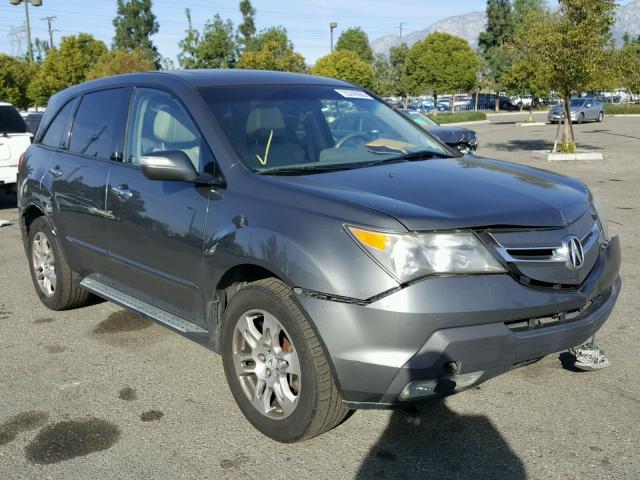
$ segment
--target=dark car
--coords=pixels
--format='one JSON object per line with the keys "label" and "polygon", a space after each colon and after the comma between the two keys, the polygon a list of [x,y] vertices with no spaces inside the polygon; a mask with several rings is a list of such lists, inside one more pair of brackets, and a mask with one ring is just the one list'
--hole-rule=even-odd
{"label": "dark car", "polygon": [[39,126],[43,116],[43,112],[32,112],[28,113],[24,120],[27,125],[29,132],[35,135]]}
{"label": "dark car", "polygon": [[417,111],[401,109],[397,110],[422,128],[452,148],[462,153],[473,153],[477,150],[478,142],[476,132],[467,128],[455,126],[442,126],[436,121],[430,117]]}
{"label": "dark car", "polygon": [[[576,180],[525,166],[458,154],[357,86],[334,79],[276,72],[203,70],[131,74],[92,81],[60,92],[50,99],[41,127],[19,167],[19,210],[24,244],[36,293],[48,308],[59,310],[85,305],[92,293],[144,315],[222,354],[226,377],[239,408],[255,427],[276,440],[289,442],[311,438],[340,424],[352,409],[402,407],[435,396],[456,393],[550,354],[581,344],[605,324],[620,292],[620,241],[608,236],[605,221],[586,185]],[[194,365],[195,376],[207,382],[212,365]],[[375,131],[359,123],[370,116],[378,120]],[[540,408],[534,400],[520,399],[523,409]]]}

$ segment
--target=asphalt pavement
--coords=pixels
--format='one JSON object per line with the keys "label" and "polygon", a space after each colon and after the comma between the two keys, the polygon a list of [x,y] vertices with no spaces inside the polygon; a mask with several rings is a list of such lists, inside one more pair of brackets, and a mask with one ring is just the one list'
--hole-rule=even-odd
{"label": "asphalt pavement", "polygon": [[310,479],[429,478],[520,479],[640,479],[640,296],[637,292],[640,281],[640,118],[607,118],[604,123],[574,126],[580,148],[604,153],[605,161],[549,163],[545,159],[555,135],[554,126],[516,127],[517,115],[492,117],[489,125],[474,125],[480,140],[479,154],[552,170],[584,180],[602,199],[609,216],[611,234],[621,234],[623,250],[623,289],[616,309],[597,337],[613,363],[608,370],[585,373],[572,370],[566,354],[552,355],[535,364],[498,377],[474,389],[443,400],[435,400],[410,411],[360,411],[331,432],[302,444],[282,445],[265,438],[244,419],[227,388],[220,358],[216,354],[107,301],[67,312],[50,312],[39,301],[32,286],[20,237],[14,200],[0,197],[0,218],[17,222],[0,230],[0,479],[200,479],[209,478]]}

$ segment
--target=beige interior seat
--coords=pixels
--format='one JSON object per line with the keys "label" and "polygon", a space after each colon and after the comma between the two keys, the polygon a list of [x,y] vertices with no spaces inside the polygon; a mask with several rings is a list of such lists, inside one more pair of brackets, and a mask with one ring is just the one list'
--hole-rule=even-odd
{"label": "beige interior seat", "polygon": [[[288,140],[285,121],[281,111],[276,105],[271,107],[256,107],[249,114],[246,125],[246,132],[250,149],[250,158],[254,165],[263,167],[298,164],[305,161],[305,150],[299,145]],[[266,156],[266,164],[262,165],[257,156],[265,160]]]}
{"label": "beige interior seat", "polygon": [[156,143],[154,147],[154,151],[174,150],[181,150],[187,155],[196,169],[199,170],[200,156],[200,144],[199,137],[180,120],[174,116],[167,110],[161,109],[156,112],[153,124],[153,133]]}

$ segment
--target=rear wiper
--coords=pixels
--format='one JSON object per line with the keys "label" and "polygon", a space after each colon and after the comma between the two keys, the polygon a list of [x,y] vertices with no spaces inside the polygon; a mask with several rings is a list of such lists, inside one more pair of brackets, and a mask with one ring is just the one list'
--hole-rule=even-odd
{"label": "rear wiper", "polygon": [[353,166],[345,165],[326,165],[324,166],[316,166],[294,167],[273,168],[256,172],[258,175],[298,175],[314,173],[319,173],[346,170],[353,168]]}

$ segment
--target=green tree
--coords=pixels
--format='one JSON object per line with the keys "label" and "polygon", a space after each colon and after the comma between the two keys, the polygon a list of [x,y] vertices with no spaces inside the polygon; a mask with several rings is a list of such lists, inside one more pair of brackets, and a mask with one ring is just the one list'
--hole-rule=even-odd
{"label": "green tree", "polygon": [[[485,76],[490,79],[497,91],[502,88],[502,77],[510,69],[511,63],[511,59],[502,47],[512,42],[516,27],[514,12],[510,0],[487,0],[486,15],[487,13],[487,26],[486,30],[480,34],[478,42],[480,52],[485,62],[486,66]],[[496,110],[499,110],[499,100],[496,94]]]}
{"label": "green tree", "polygon": [[337,41],[335,50],[346,50],[355,52],[360,59],[368,63],[372,63],[373,59],[373,53],[371,48],[370,48],[368,36],[360,27],[353,27],[343,31]]}
{"label": "green tree", "polygon": [[35,60],[38,63],[43,63],[50,48],[49,42],[36,38],[34,42],[34,48],[33,48]]}
{"label": "green tree", "polygon": [[640,41],[627,44],[622,47],[617,54],[618,58],[617,64],[619,69],[620,77],[620,83],[627,91],[635,93],[640,93]]}
{"label": "green tree", "polygon": [[515,29],[517,30],[518,26],[522,24],[524,20],[526,15],[530,12],[543,12],[547,7],[546,0],[514,0],[513,5],[513,13],[514,17]]}
{"label": "green tree", "polygon": [[229,19],[223,20],[217,13],[212,20],[207,20],[201,33],[192,27],[190,11],[187,9],[185,13],[189,22],[185,37],[179,44],[181,51],[177,57],[182,68],[234,68],[237,60],[237,45],[234,33],[233,23]]}
{"label": "green tree", "polygon": [[24,109],[30,106],[31,102],[28,93],[28,85],[39,69],[39,65],[29,62],[25,59],[18,59],[5,54],[0,54],[0,99],[13,104],[17,107]]}
{"label": "green tree", "polygon": [[255,21],[255,16],[256,10],[252,5],[250,0],[241,0],[239,6],[240,11],[242,15],[243,21],[238,28],[239,32],[242,37],[238,41],[245,47],[250,44],[251,41],[256,32]]}
{"label": "green tree", "polygon": [[255,35],[244,50],[254,51],[256,52],[261,50],[266,44],[275,42],[280,50],[290,49],[294,49],[293,43],[289,39],[287,30],[281,26],[276,26],[261,30],[257,35]]}
{"label": "green tree", "polygon": [[396,94],[395,73],[388,57],[383,54],[379,53],[374,55],[372,66],[374,73],[374,82],[373,89],[379,96],[392,96]]}
{"label": "green tree", "polygon": [[81,33],[74,36],[63,37],[58,48],[51,49],[34,80],[30,84],[28,90],[29,97],[38,105],[43,105],[47,103],[50,96],[61,90],[84,81],[88,72],[107,51],[106,45],[102,41],[96,40],[91,34]]}
{"label": "green tree", "polygon": [[460,91],[471,91],[476,84],[479,65],[478,57],[465,40],[445,33],[436,32],[431,34],[423,40],[416,43],[408,52],[405,64],[408,83],[412,93],[424,93],[431,90],[435,103],[440,93],[454,93]]}
{"label": "green tree", "polygon": [[316,64],[311,69],[311,74],[335,78],[359,85],[365,88],[374,88],[374,71],[370,64],[361,60],[355,52],[347,50],[337,50],[317,60]]}
{"label": "green tree", "polygon": [[519,30],[515,40],[515,47],[525,53],[522,60],[548,72],[550,87],[560,93],[564,101],[566,121],[557,138],[563,148],[575,150],[575,139],[570,119],[569,110],[570,98],[572,94],[590,90],[595,85],[605,83],[604,77],[610,72],[608,65],[613,60],[607,35],[613,24],[616,7],[616,0],[559,0],[559,10],[555,12],[534,13],[526,16],[523,26]]}
{"label": "green tree", "polygon": [[141,51],[146,58],[153,60],[158,69],[160,58],[156,47],[152,42],[150,37],[158,32],[159,26],[155,16],[152,11],[152,0],[117,0],[117,14],[113,21],[113,25],[115,29],[115,35],[113,39],[113,48],[128,51]]}
{"label": "green tree", "polygon": [[276,41],[269,41],[262,44],[260,50],[256,51],[245,51],[238,60],[236,67],[246,69],[268,70],[304,73],[307,69],[304,57],[300,54],[296,52],[288,45],[284,47]]}
{"label": "green tree", "polygon": [[129,52],[121,50],[113,50],[102,55],[96,63],[89,70],[86,75],[86,80],[90,80],[119,74],[155,70],[155,65],[153,61],[147,58],[139,51],[133,51]]}
{"label": "green tree", "polygon": [[394,94],[403,98],[405,108],[408,104],[408,97],[412,94],[406,70],[406,60],[409,49],[408,45],[404,41],[401,45],[390,48],[389,57],[390,63],[393,70],[394,81],[395,85]]}
{"label": "green tree", "polygon": [[179,64],[182,68],[187,69],[197,68],[198,64],[197,58],[198,56],[198,50],[200,43],[200,34],[198,30],[193,27],[190,8],[185,8],[185,15],[188,22],[188,26],[185,37],[179,42],[180,51],[177,56]]}

